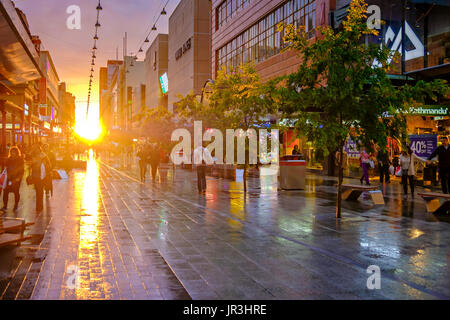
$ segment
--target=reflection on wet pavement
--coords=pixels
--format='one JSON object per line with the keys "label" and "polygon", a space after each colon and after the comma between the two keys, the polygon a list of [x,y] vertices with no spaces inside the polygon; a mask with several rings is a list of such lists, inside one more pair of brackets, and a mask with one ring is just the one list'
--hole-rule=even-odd
{"label": "reflection on wet pavement", "polygon": [[[86,171],[74,171],[69,181],[55,181],[55,197],[46,201],[46,209],[42,215],[34,215],[22,208],[19,212],[19,216],[25,216],[28,221],[35,221],[35,225],[27,232],[35,235],[31,241],[18,248],[11,247],[1,251],[2,261],[9,261],[7,268],[2,269],[0,284],[0,298],[5,299],[179,299],[191,299],[186,291],[157,249],[144,247],[140,250],[134,246],[130,234],[125,225],[121,225],[122,216],[116,212],[110,199],[108,206],[103,202],[111,197],[100,184],[99,164],[95,159],[89,158]],[[25,189],[27,199],[23,207],[33,203],[31,190]],[[44,218],[53,211],[55,215],[50,219]]]}
{"label": "reflection on wet pavement", "polygon": [[[89,160],[86,172],[74,171],[69,180],[55,182],[56,196],[49,201],[43,214],[35,218],[36,224],[29,232],[36,235],[34,242],[17,249],[13,261],[13,275],[0,283],[1,298],[67,299],[209,299],[450,299],[449,236],[450,224],[442,218],[427,214],[422,199],[402,199],[400,185],[393,183],[384,189],[386,206],[376,206],[363,197],[358,202],[345,202],[343,220],[334,219],[336,191],[334,178],[308,174],[306,190],[290,191],[278,190],[276,177],[250,178],[248,193],[243,193],[242,182],[207,177],[207,194],[199,195],[196,191],[196,171],[167,168],[161,169],[156,182],[140,183],[136,177],[136,168],[117,170],[106,163]],[[367,268],[370,264],[381,267],[382,286],[380,290],[367,290]],[[32,201],[32,192],[22,206],[29,206],[26,201]],[[21,208],[19,215],[28,212]]]}

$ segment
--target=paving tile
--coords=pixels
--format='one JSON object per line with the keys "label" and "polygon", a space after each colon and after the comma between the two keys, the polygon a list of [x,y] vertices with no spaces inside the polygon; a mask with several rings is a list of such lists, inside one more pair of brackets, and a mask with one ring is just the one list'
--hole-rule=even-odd
{"label": "paving tile", "polygon": [[[208,191],[204,197],[192,191],[191,184],[196,179],[195,172],[176,169],[175,178],[161,183],[141,185],[129,177],[136,177],[136,167],[122,173],[111,169],[106,163],[90,164],[87,171],[73,170],[68,180],[54,181],[55,196],[47,201],[44,213],[34,218],[35,224],[28,232],[34,237],[10,257],[10,277],[0,279],[0,298],[5,299],[291,299],[450,299],[450,264],[448,257],[450,223],[426,213],[423,200],[401,200],[401,186],[393,182],[385,191],[386,206],[372,207],[363,197],[356,203],[344,203],[343,220],[334,219],[335,178],[307,174],[307,191],[285,192],[262,190],[258,178],[249,178],[249,193],[244,203],[240,183],[217,179],[208,179]],[[381,267],[382,290],[368,290],[365,286],[368,275],[366,270],[371,264]],[[18,217],[31,218],[28,208],[33,207],[33,190],[22,184],[22,198]],[[68,287],[68,279],[80,279],[81,288],[75,290]]]}

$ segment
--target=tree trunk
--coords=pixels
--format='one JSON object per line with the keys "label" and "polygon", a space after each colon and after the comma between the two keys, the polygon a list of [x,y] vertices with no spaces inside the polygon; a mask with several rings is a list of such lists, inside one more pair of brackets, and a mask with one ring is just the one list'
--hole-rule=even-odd
{"label": "tree trunk", "polygon": [[326,160],[327,164],[327,175],[330,176],[335,176],[335,154],[332,154],[330,153],[327,158]]}
{"label": "tree trunk", "polygon": [[244,189],[244,193],[248,192],[247,191],[247,178],[246,180],[247,174],[247,165],[245,162],[244,166],[243,181]]}
{"label": "tree trunk", "polygon": [[336,214],[336,218],[339,219],[341,218],[342,196],[342,191],[343,171],[343,158],[344,146],[342,143],[339,149],[338,170],[338,190],[337,197]]}

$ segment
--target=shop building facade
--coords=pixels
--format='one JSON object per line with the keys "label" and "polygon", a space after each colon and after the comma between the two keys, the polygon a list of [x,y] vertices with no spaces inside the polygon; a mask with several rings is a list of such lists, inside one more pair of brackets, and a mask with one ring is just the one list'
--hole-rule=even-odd
{"label": "shop building facade", "polygon": [[185,95],[191,92],[201,97],[203,85],[211,78],[211,70],[210,66],[211,60],[211,0],[181,0],[169,19],[168,56],[168,110],[173,111],[175,103],[179,100],[177,95]]}
{"label": "shop building facade", "polygon": [[146,77],[145,81],[146,89],[146,106],[149,108],[154,108],[160,106],[167,108],[168,106],[168,95],[164,83],[165,80],[168,76],[168,34],[158,34],[146,52],[145,63]]}
{"label": "shop building facade", "polygon": [[[413,84],[418,80],[430,81],[434,79],[441,79],[450,80],[450,18],[450,1],[398,0],[383,1],[379,0],[366,0],[372,10],[368,15],[379,13],[381,18],[384,22],[377,27],[379,35],[368,40],[374,43],[386,46],[400,54],[400,60],[395,66],[391,76],[393,83],[398,85]],[[438,144],[439,136],[450,135],[449,97],[439,97],[437,101],[427,101],[424,105],[411,108],[407,120],[407,131],[411,143],[411,147],[417,155],[427,158]],[[331,12],[331,25],[338,30],[346,15],[345,13],[349,6],[350,0],[336,0],[336,10]],[[389,144],[391,158],[397,157],[402,147],[400,141],[391,140]]]}
{"label": "shop building facade", "polygon": [[37,99],[39,90],[39,80],[44,76],[39,65],[39,52],[40,48],[38,38],[31,35],[26,17],[11,1],[0,0],[0,23],[2,27],[0,33],[0,53],[2,57],[0,61],[0,97],[1,129],[0,154],[6,155],[7,144],[33,143],[38,140],[39,129],[41,124],[38,117]]}
{"label": "shop building facade", "polygon": [[[317,35],[317,26],[331,26],[338,31],[349,7],[350,0],[291,0],[287,1],[273,0],[212,0],[212,49],[211,72],[215,78],[219,69],[229,70],[243,63],[254,63],[261,78],[265,80],[294,72],[298,69],[300,60],[295,51],[281,51],[284,46],[282,33],[277,31],[276,24],[281,23],[303,26],[312,42]],[[431,80],[435,78],[448,79],[450,44],[449,38],[450,24],[449,1],[395,0],[391,1],[369,0],[369,16],[378,12],[385,23],[379,26],[380,35],[368,41],[385,45],[403,55],[403,58],[396,67],[392,75],[392,82],[399,85],[420,79]],[[448,134],[448,101],[442,96],[438,103],[423,106],[420,110],[413,110],[408,117],[408,131],[411,135],[430,134]],[[294,145],[298,145],[311,166],[324,162],[323,157],[317,152],[312,144],[303,139],[295,139],[292,132],[288,132],[282,136],[283,148],[282,153],[290,154]]]}

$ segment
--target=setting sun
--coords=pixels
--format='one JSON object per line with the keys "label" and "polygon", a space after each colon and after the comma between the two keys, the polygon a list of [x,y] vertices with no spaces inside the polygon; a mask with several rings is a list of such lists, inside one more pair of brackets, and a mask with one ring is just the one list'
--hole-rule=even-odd
{"label": "setting sun", "polygon": [[81,138],[90,142],[96,141],[101,137],[102,133],[102,126],[99,119],[99,109],[98,105],[90,105],[89,109],[89,113],[87,115],[86,109],[86,105],[77,104],[75,114],[76,121],[75,128],[75,133]]}

